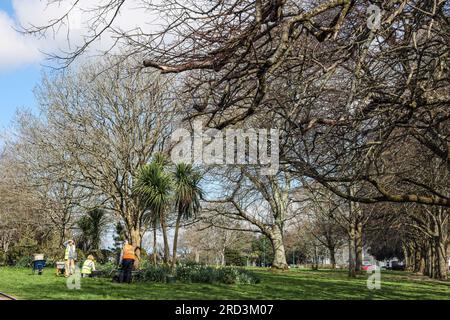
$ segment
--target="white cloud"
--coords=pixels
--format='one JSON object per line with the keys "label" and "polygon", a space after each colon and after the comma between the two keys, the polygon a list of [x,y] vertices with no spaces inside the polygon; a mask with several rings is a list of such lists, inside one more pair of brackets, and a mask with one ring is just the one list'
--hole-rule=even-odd
{"label": "white cloud", "polygon": [[15,30],[14,27],[17,27],[14,21],[10,18],[6,12],[0,10],[0,70],[10,69],[16,67],[26,64],[39,62],[42,56],[32,39],[27,38]]}
{"label": "white cloud", "polygon": [[[72,52],[76,47],[83,44],[83,37],[88,33],[87,22],[92,15],[85,11],[75,10],[70,13],[68,22],[64,20],[65,24],[54,33],[50,30],[44,38],[23,35],[12,29],[21,26],[25,28],[32,26],[42,26],[48,24],[51,20],[61,17],[71,6],[72,0],[63,0],[59,4],[47,5],[47,0],[12,0],[15,20],[8,16],[6,12],[0,11],[0,70],[10,67],[17,67],[23,65],[41,62],[46,56],[40,52],[51,53]],[[145,31],[154,30],[158,17],[142,9],[143,0],[127,0],[112,26],[118,30],[129,31],[139,27]],[[110,33],[106,33],[97,41],[91,45],[89,51],[85,57],[107,49],[114,43]],[[93,8],[110,0],[81,0],[79,4],[84,10]]]}

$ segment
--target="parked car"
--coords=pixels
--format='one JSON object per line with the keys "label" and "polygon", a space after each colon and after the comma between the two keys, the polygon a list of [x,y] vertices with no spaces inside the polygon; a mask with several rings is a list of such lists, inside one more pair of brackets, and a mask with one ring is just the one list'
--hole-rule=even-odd
{"label": "parked car", "polygon": [[362,269],[363,271],[374,270],[375,270],[377,266],[369,262],[363,262]]}
{"label": "parked car", "polygon": [[405,266],[400,264],[394,264],[396,265],[392,265],[391,270],[402,271],[406,270],[405,269]]}
{"label": "parked car", "polygon": [[404,271],[405,270],[405,266],[404,264],[397,261],[392,261],[389,269],[392,270],[400,271]]}

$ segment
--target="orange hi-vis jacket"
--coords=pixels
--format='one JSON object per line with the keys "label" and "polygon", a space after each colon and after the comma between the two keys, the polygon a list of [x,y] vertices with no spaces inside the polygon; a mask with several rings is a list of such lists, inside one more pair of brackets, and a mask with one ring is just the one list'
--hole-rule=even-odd
{"label": "orange hi-vis jacket", "polygon": [[128,244],[126,244],[123,249],[123,259],[128,259],[135,260],[136,258],[135,253],[135,249],[132,245]]}

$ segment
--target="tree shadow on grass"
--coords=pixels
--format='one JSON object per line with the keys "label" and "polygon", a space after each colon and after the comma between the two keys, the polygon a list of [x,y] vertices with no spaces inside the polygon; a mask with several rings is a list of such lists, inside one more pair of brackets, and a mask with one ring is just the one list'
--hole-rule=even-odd
{"label": "tree shadow on grass", "polygon": [[158,283],[144,283],[122,284],[114,283],[107,279],[81,279],[81,290],[69,290],[66,285],[66,279],[58,277],[48,271],[42,276],[30,276],[28,270],[12,269],[4,270],[0,269],[0,290],[23,299],[66,300],[102,300],[106,299],[115,300],[127,299],[140,300],[207,300],[211,299],[228,300],[252,299],[265,300],[332,300],[355,299],[450,299],[450,284],[441,282],[404,280],[403,274],[382,273],[380,290],[368,290],[367,285],[367,275],[361,275],[354,279],[348,278],[345,271],[325,271],[293,270],[282,273],[273,273],[269,271],[256,271],[261,278],[261,283],[254,285],[240,285],[181,283],[168,284]]}

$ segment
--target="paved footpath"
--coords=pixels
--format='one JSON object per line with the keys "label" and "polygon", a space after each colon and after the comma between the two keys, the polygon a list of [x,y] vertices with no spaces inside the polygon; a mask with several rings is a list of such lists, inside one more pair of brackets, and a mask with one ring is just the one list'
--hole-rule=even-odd
{"label": "paved footpath", "polygon": [[16,300],[15,298],[0,292],[0,301],[9,300]]}

